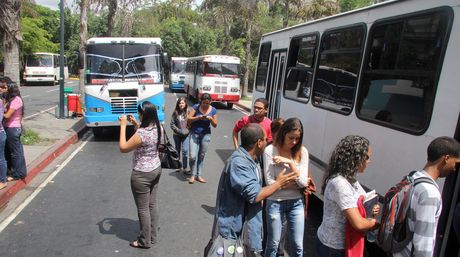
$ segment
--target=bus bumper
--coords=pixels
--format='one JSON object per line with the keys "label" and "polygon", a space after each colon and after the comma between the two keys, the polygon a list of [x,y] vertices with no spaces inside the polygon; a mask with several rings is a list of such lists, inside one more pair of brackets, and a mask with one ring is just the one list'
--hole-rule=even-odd
{"label": "bus bumper", "polygon": [[[239,95],[235,95],[217,94],[210,94],[211,96],[212,101],[217,102],[237,103],[239,102],[240,96]],[[201,95],[200,96],[201,98]]]}

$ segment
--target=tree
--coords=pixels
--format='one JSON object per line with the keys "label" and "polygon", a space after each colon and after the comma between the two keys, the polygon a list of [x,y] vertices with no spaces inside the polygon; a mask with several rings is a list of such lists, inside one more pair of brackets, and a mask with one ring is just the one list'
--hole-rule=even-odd
{"label": "tree", "polygon": [[[89,7],[89,0],[81,0],[80,5],[80,26],[79,39],[80,37],[79,46],[79,74],[80,78],[79,83],[79,90],[80,92],[84,92],[84,66],[85,58],[84,58],[86,54],[85,46],[87,38],[87,23]],[[83,103],[84,101],[84,96],[82,99]]]}
{"label": "tree", "polygon": [[2,46],[4,62],[4,75],[9,77],[19,85],[20,72],[19,51],[19,43],[22,39],[20,29],[20,19],[21,1],[17,0],[3,0],[0,6],[0,37],[2,41]]}

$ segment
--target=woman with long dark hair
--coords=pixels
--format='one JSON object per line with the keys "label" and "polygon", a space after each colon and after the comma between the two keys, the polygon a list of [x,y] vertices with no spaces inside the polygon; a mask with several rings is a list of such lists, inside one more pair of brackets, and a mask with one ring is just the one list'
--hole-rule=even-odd
{"label": "woman with long dark hair", "polygon": [[141,123],[133,136],[126,142],[126,128],[128,120],[137,126],[137,122],[132,115],[126,116],[124,115],[120,116],[120,131],[119,148],[122,153],[126,153],[134,150],[132,171],[131,178],[131,188],[137,208],[140,227],[140,233],[136,240],[131,242],[130,246],[137,248],[149,248],[157,242],[158,222],[159,218],[157,202],[157,191],[161,173],[161,163],[159,153],[159,147],[163,131],[158,118],[156,107],[151,103],[147,101],[138,106],[138,110],[139,118]]}
{"label": "woman with long dark hair", "polygon": [[192,175],[189,179],[189,183],[192,184],[196,181],[206,184],[206,180],[202,177],[202,173],[204,165],[204,160],[211,138],[211,130],[210,126],[217,127],[217,111],[211,104],[211,97],[208,93],[204,93],[200,98],[200,103],[193,106],[192,110],[188,113],[188,122],[191,127],[190,134],[190,164],[192,171]]}
{"label": "woman with long dark hair", "polygon": [[283,227],[283,217],[286,221],[286,231],[293,244],[293,256],[303,256],[304,216],[304,196],[301,189],[305,188],[308,184],[308,167],[309,157],[308,150],[302,145],[303,135],[303,126],[300,120],[296,118],[289,118],[281,126],[274,139],[273,144],[266,147],[264,153],[264,173],[267,185],[275,183],[277,176],[284,171],[288,173],[292,172],[298,174],[298,179],[290,183],[267,198],[266,206],[267,216],[266,220],[267,226],[267,241],[265,251],[265,257],[276,257]]}
{"label": "woman with long dark hair", "polygon": [[23,146],[20,139],[23,131],[22,126],[22,120],[24,113],[24,107],[23,100],[21,96],[19,88],[15,82],[8,82],[7,85],[6,91],[4,91],[5,97],[5,111],[3,119],[3,125],[7,136],[6,143],[6,158],[10,174],[7,179],[11,181],[25,178],[27,174],[26,162],[25,161]]}
{"label": "woman with long dark hair", "polygon": [[[5,130],[1,122],[0,125],[0,189],[6,188],[7,184],[7,163],[5,157],[6,134]],[[4,120],[3,119],[4,111],[3,96],[4,98],[3,92],[6,92],[7,88],[7,79],[3,77],[0,77],[0,121]]]}
{"label": "woman with long dark hair", "polygon": [[[360,173],[363,173],[369,163],[372,152],[369,141],[365,137],[354,135],[350,135],[342,139],[335,148],[330,159],[329,165],[325,175],[322,190],[324,196],[323,219],[321,224],[317,232],[318,237],[316,253],[317,257],[328,257],[332,256],[345,257],[345,227],[347,220],[355,231],[365,232],[374,229],[378,226],[376,219],[367,219],[361,216],[358,207],[358,198],[366,193],[358,181],[356,176]],[[378,212],[374,207],[374,212]]]}
{"label": "woman with long dark hair", "polygon": [[172,114],[170,126],[173,131],[173,138],[175,143],[175,147],[178,153],[182,152],[182,160],[181,167],[176,171],[182,171],[185,173],[189,173],[190,170],[187,170],[188,155],[189,145],[189,140],[188,136],[189,134],[189,130],[187,124],[187,112],[188,106],[185,97],[179,97],[176,104],[173,114]]}

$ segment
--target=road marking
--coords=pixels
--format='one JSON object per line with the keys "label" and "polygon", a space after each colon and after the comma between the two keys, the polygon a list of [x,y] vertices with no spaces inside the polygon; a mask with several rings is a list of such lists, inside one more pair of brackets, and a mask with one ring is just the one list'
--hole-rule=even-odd
{"label": "road marking", "polygon": [[22,98],[26,98],[31,96],[29,95],[24,95],[26,96],[22,96]]}
{"label": "road marking", "polygon": [[250,115],[250,113],[246,111],[246,110],[242,108],[237,105],[234,105],[233,108],[241,112],[246,115]]}
{"label": "road marking", "polygon": [[39,112],[23,118],[25,119],[23,120],[27,120],[32,118],[43,113],[47,112],[56,108],[58,106],[54,106],[54,107],[49,108],[45,110],[43,110]]}
{"label": "road marking", "polygon": [[60,172],[75,156],[90,140],[92,136],[91,137],[87,139],[89,140],[83,142],[58,168],[50,174],[50,176],[30,195],[28,196],[26,200],[15,209],[14,212],[1,223],[0,224],[0,233],[18,216],[25,207],[40,193],[42,189],[44,189],[47,185]]}
{"label": "road marking", "polygon": [[55,88],[57,89],[54,89],[46,91],[47,93],[59,90],[59,88]]}

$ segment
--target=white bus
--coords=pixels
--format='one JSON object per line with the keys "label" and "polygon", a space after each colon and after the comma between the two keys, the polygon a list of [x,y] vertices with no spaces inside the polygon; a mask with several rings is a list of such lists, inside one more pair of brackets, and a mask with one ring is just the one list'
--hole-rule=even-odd
{"label": "white bus", "polygon": [[184,90],[185,72],[186,63],[188,58],[184,57],[171,57],[170,70],[170,89],[171,91],[180,90]]}
{"label": "white bus", "polygon": [[[60,78],[60,55],[52,53],[34,53],[27,57],[23,74],[24,81],[26,85],[43,83],[44,84],[54,85],[58,83]],[[66,56],[64,56],[64,80],[69,78],[69,76]]]}
{"label": "white bus", "polygon": [[123,114],[132,114],[138,119],[138,105],[145,101],[149,101],[157,107],[159,121],[164,123],[164,64],[167,57],[163,50],[160,38],[135,38],[101,37],[88,39],[86,46],[85,89],[85,117],[86,125],[92,129],[95,136],[103,136],[103,127],[114,127],[119,126],[118,117]]}
{"label": "white bus", "polygon": [[187,60],[185,84],[184,89],[189,97],[197,99],[204,93],[208,93],[211,95],[212,101],[221,102],[226,102],[229,109],[233,108],[233,104],[238,102],[240,98],[240,59],[232,56],[216,55],[204,55],[206,56],[192,57]]}
{"label": "white bus", "polygon": [[[320,187],[332,151],[341,138],[347,135],[356,134],[364,136],[370,140],[373,151],[372,163],[359,179],[368,189],[375,189],[381,196],[412,170],[422,168],[426,161],[426,149],[431,140],[439,136],[450,136],[460,140],[460,88],[458,84],[460,52],[460,0],[427,1],[389,1],[369,7],[309,22],[266,34],[261,38],[253,98],[265,97],[269,102],[269,117],[299,117],[304,125],[304,144],[308,148],[312,162],[310,169]],[[456,175],[438,182],[443,194],[443,211],[439,225],[440,239],[437,244],[435,257],[457,256],[459,246],[454,240],[452,227],[453,209],[459,201],[460,176]]]}

